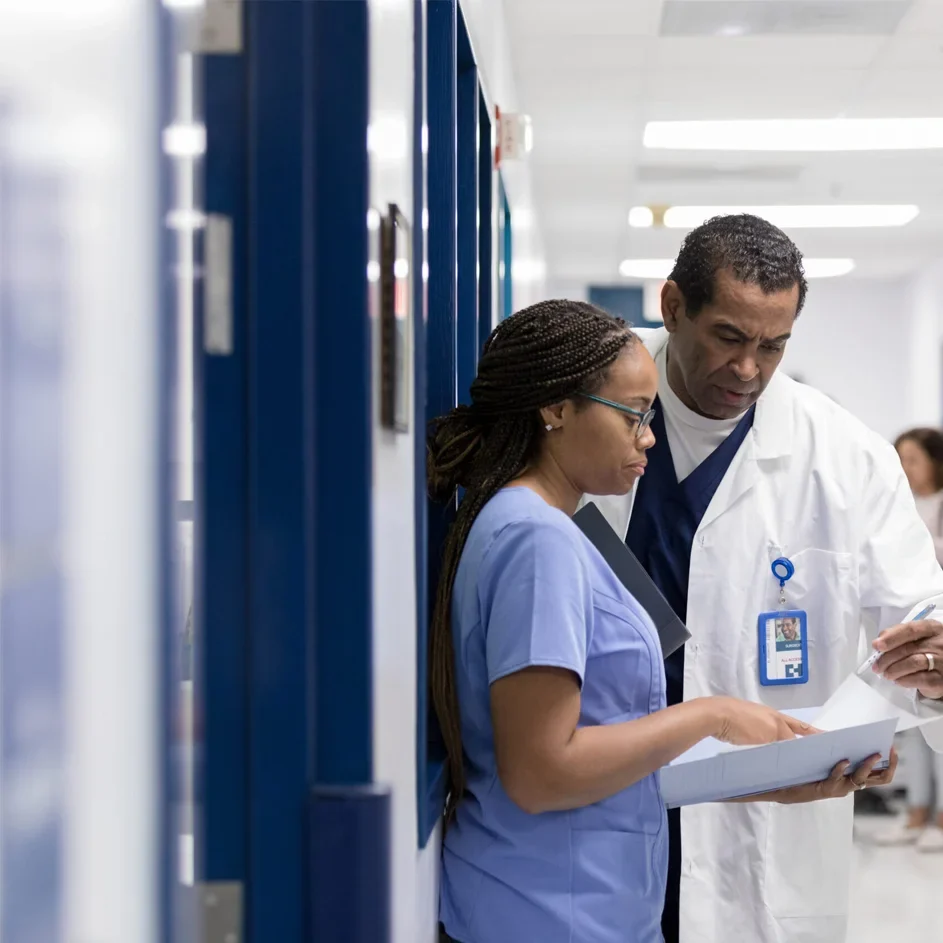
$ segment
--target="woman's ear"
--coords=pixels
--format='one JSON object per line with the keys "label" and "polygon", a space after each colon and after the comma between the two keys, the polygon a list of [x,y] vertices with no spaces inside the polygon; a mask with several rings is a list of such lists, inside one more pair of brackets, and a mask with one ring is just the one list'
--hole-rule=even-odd
{"label": "woman's ear", "polygon": [[562,402],[540,409],[541,421],[547,431],[556,431],[563,428],[565,415],[565,402]]}

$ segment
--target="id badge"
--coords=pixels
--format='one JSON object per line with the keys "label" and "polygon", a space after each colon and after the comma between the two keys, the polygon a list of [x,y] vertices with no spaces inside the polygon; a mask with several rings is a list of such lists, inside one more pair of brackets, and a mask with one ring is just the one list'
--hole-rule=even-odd
{"label": "id badge", "polygon": [[760,614],[758,621],[760,683],[765,686],[800,684],[808,683],[809,677],[807,625],[807,613],[801,610],[779,610]]}

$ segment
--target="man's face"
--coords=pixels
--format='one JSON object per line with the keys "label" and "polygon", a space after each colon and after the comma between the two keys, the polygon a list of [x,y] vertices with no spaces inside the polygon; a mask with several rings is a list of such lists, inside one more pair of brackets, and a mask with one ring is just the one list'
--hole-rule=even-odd
{"label": "man's face", "polygon": [[744,413],[760,397],[781,361],[796,318],[799,292],[799,285],[768,295],[757,285],[738,281],[729,270],[722,270],[716,274],[713,299],[692,319],[687,316],[683,294],[675,283],[668,282],[662,292],[662,310],[666,327],[672,335],[669,353],[669,378],[675,391],[687,406],[703,416],[719,419],[731,419]]}

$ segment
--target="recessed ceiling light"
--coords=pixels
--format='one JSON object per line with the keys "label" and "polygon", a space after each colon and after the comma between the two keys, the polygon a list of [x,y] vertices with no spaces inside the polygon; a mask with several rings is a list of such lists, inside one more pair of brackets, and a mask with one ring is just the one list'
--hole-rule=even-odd
{"label": "recessed ceiling light", "polygon": [[[661,281],[668,278],[674,266],[674,259],[625,259],[619,266],[620,275],[626,278]],[[849,273],[854,270],[855,264],[852,259],[832,258],[806,258],[804,262],[804,270],[808,278],[838,277]]]}
{"label": "recessed ceiling light", "polygon": [[943,118],[849,119],[794,120],[788,119],[715,121],[655,121],[647,123],[643,136],[644,147],[652,149],[734,151],[869,151],[935,149],[943,148]]}
{"label": "recessed ceiling light", "polygon": [[919,214],[919,207],[912,205],[866,205],[846,204],[842,205],[824,205],[738,206],[675,206],[668,209],[664,216],[664,226],[674,229],[693,229],[715,216],[747,213],[761,217],[784,229],[898,227],[909,223]]}

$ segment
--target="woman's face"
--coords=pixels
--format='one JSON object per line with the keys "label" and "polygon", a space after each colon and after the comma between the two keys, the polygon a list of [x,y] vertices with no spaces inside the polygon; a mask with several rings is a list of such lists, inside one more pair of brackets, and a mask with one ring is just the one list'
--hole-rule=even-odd
{"label": "woman's face", "polygon": [[[571,483],[584,494],[603,495],[620,495],[628,493],[645,470],[646,452],[656,442],[650,427],[637,437],[637,420],[615,408],[589,400],[583,400],[578,403],[569,401],[563,405],[563,424],[552,440],[555,458]],[[595,393],[601,397],[642,412],[650,409],[657,392],[658,374],[652,357],[641,344],[635,343],[632,347],[624,350],[610,368],[604,386]]]}
{"label": "woman's face", "polygon": [[905,439],[898,446],[898,453],[909,484],[914,493],[924,495],[931,494],[936,491],[934,468],[931,458],[919,443],[911,439]]}

